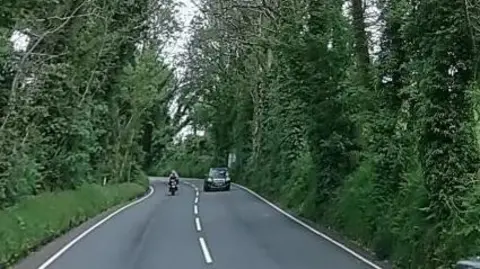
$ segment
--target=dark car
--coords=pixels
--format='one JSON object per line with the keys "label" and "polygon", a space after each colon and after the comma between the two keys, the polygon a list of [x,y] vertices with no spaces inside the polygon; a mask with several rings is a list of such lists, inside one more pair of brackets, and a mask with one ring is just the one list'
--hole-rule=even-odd
{"label": "dark car", "polygon": [[203,186],[204,191],[216,190],[220,190],[229,191],[230,189],[230,178],[228,172],[228,168],[218,167],[220,168],[211,168],[207,177],[204,181],[204,185]]}

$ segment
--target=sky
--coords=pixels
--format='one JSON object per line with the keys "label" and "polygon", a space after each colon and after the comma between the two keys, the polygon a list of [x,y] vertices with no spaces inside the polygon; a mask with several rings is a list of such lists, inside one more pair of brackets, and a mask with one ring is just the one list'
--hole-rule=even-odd
{"label": "sky", "polygon": [[10,40],[13,44],[14,50],[19,51],[25,51],[27,47],[29,41],[29,37],[26,35],[25,35],[18,31],[14,31],[14,32],[11,37]]}
{"label": "sky", "polygon": [[188,41],[191,35],[190,27],[190,23],[193,18],[198,11],[198,9],[192,0],[177,0],[178,3],[180,3],[180,7],[178,9],[177,18],[182,25],[183,25],[182,30],[177,40],[167,45],[165,49],[165,55],[170,63],[175,63],[175,57],[184,51]]}
{"label": "sky", "polygon": [[[165,49],[164,52],[167,61],[174,67],[179,68],[179,66],[175,66],[179,55],[186,50],[186,47],[191,36],[191,31],[190,22],[199,10],[192,0],[176,0],[181,5],[178,9],[177,18],[182,26],[182,31],[177,39],[173,42],[168,44]],[[176,138],[182,138],[189,134],[193,133],[192,126],[187,126],[178,133]],[[170,114],[172,115],[177,107],[175,100],[170,107]],[[198,134],[203,136],[203,132],[199,132]],[[178,76],[180,74],[177,72]]]}

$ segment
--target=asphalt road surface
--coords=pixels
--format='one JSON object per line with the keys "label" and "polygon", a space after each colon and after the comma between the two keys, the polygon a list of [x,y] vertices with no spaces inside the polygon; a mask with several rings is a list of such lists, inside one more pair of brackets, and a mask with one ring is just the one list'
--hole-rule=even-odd
{"label": "asphalt road surface", "polygon": [[[117,214],[79,240],[64,252],[54,258],[46,257],[43,265],[33,269],[134,269],[199,269],[203,268],[230,269],[358,269],[374,268],[347,251],[317,235],[287,217],[245,190],[232,186],[231,192],[202,192],[201,181],[193,180],[181,185],[177,196],[168,196],[163,181],[152,184],[155,190],[149,197]],[[49,258],[48,264],[44,263]]]}

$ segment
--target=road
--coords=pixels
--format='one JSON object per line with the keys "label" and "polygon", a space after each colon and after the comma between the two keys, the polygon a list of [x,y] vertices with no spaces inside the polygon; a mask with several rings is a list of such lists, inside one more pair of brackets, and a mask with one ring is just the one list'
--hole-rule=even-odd
{"label": "road", "polygon": [[192,180],[186,185],[182,185],[178,196],[168,196],[163,181],[152,184],[155,190],[149,197],[117,214],[79,240],[61,255],[49,260],[48,264],[36,268],[44,269],[156,269],[160,268],[173,269],[198,269],[205,268],[228,269],[362,269],[373,268],[344,250],[296,223],[245,190],[232,186],[231,192],[202,192],[201,181]]}

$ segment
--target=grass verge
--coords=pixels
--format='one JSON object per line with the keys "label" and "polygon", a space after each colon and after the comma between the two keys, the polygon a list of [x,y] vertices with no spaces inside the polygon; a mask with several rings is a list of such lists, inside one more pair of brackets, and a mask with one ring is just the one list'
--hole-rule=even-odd
{"label": "grass verge", "polygon": [[6,209],[0,212],[0,267],[4,266],[8,267],[27,255],[31,251],[43,245],[92,217],[116,205],[127,201],[137,197],[145,193],[145,186],[134,183],[125,183],[121,184],[102,186],[94,184],[87,184],[76,190],[72,190],[52,193],[43,193],[39,195],[25,199],[14,206]]}

